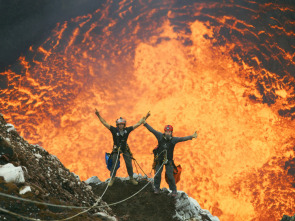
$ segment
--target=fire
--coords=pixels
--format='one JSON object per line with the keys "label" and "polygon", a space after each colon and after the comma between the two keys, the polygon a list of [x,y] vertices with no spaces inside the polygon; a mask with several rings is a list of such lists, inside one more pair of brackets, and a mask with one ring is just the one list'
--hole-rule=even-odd
{"label": "fire", "polygon": [[[269,40],[274,34],[265,30],[256,30],[254,24],[246,19],[236,18],[232,15],[220,16],[209,11],[214,9],[233,8],[235,4],[197,3],[189,7],[184,5],[174,9],[167,3],[152,1],[147,5],[142,2],[121,1],[118,5],[111,3],[91,14],[75,18],[62,24],[58,24],[50,37],[41,46],[32,46],[26,56],[20,57],[19,62],[0,75],[7,77],[7,87],[1,90],[1,111],[10,122],[14,123],[21,135],[31,142],[40,144],[84,180],[95,175],[103,180],[110,177],[104,161],[104,152],[111,152],[112,140],[111,133],[101,125],[94,113],[96,107],[109,124],[115,125],[115,120],[121,116],[127,119],[127,125],[133,125],[150,110],[152,115],[148,121],[155,129],[162,131],[164,124],[173,124],[176,136],[187,136],[198,130],[200,136],[195,140],[177,144],[175,151],[175,162],[183,167],[182,179],[178,185],[178,190],[183,190],[198,201],[203,208],[207,209],[222,220],[279,220],[283,214],[293,215],[295,202],[294,179],[285,168],[285,162],[293,160],[295,143],[294,134],[294,79],[289,72],[295,56],[281,45],[273,44]],[[145,172],[150,173],[152,162],[152,149],[157,145],[156,140],[145,128],[141,127],[130,134],[129,144],[135,157]],[[280,59],[287,64],[282,70],[265,67],[273,58],[274,63]],[[277,24],[269,26],[272,30],[281,32],[288,36],[293,36],[294,32]],[[263,44],[267,52],[276,51],[267,57],[266,52],[260,52],[258,40],[263,34],[267,39]],[[258,15],[253,15],[255,9],[245,6],[236,6],[250,14],[249,20],[256,20]],[[259,6],[266,11],[277,7],[271,3]],[[123,162],[117,176],[127,176]],[[282,11],[295,10],[282,7]]]}

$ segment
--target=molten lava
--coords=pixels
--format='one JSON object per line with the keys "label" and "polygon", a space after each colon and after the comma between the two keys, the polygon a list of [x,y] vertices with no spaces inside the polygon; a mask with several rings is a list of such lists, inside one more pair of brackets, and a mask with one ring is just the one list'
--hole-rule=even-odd
{"label": "molten lava", "polygon": [[[106,2],[104,9],[98,9],[95,13],[75,18],[62,24],[57,24],[50,37],[41,45],[31,47],[27,55],[20,57],[19,62],[0,75],[7,77],[7,87],[0,91],[1,111],[26,139],[34,143],[38,143],[61,160],[69,169],[77,174],[84,180],[95,175],[102,179],[110,177],[104,161],[104,152],[111,152],[112,142],[111,133],[100,123],[94,112],[96,107],[108,123],[114,125],[117,118],[121,116],[127,119],[127,125],[133,125],[150,110],[152,115],[147,121],[157,130],[162,131],[164,124],[174,125],[174,136],[188,136],[196,130],[200,133],[197,139],[178,144],[175,149],[175,162],[184,168],[177,188],[186,192],[200,203],[201,207],[207,209],[222,220],[257,220],[262,221],[279,220],[284,214],[293,215],[295,202],[294,178],[285,167],[285,163],[294,159],[295,139],[294,135],[295,83],[291,72],[294,65],[294,43],[289,50],[283,41],[276,42],[278,34],[287,40],[294,37],[294,23],[286,20],[284,24],[268,12],[276,9],[281,13],[295,13],[294,9],[273,4],[259,4],[248,0],[245,4],[225,3],[183,3],[130,1]],[[134,156],[147,174],[151,171],[152,159],[152,149],[157,145],[156,139],[142,126],[129,135],[129,144]],[[118,172],[117,176],[128,176],[124,164]],[[264,16],[268,16],[271,21],[265,29],[262,25]]]}

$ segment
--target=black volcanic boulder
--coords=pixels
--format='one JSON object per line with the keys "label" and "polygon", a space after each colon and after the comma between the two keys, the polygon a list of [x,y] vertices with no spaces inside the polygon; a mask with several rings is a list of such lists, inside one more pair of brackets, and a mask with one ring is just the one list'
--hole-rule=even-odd
{"label": "black volcanic boulder", "polygon": [[14,152],[12,146],[8,144],[6,140],[2,137],[0,135],[0,165],[3,165],[9,162],[10,162],[13,157]]}

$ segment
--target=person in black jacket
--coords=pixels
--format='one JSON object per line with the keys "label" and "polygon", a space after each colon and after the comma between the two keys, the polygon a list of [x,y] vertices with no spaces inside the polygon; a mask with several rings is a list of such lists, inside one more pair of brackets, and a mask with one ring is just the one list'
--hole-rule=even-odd
{"label": "person in black jacket", "polygon": [[[164,133],[159,132],[155,130],[148,124],[147,124],[144,119],[144,125],[150,132],[154,134],[158,141],[156,164],[155,171],[157,172],[160,168],[160,170],[156,175],[154,178],[154,188],[155,186],[154,193],[158,195],[160,190],[161,176],[164,165],[162,168],[161,166],[164,161],[166,168],[166,173],[168,180],[169,187],[172,192],[171,194],[172,196],[176,196],[177,192],[175,181],[173,174],[173,154],[175,145],[179,142],[190,140],[194,139],[192,138],[197,138],[197,132],[194,132],[194,134],[190,136],[182,137],[173,137],[172,135],[173,131],[173,127],[170,125],[166,125],[164,128]],[[165,164],[165,160],[169,160],[166,162]]]}
{"label": "person in black jacket", "polygon": [[[123,157],[125,162],[128,174],[130,178],[130,182],[135,185],[139,184],[138,183],[133,177],[132,155],[128,145],[127,142],[128,137],[131,131],[132,131],[138,127],[142,124],[145,118],[145,117],[141,118],[139,122],[132,126],[128,127],[126,127],[126,120],[120,117],[120,118],[116,120],[116,127],[114,127],[108,124],[101,116],[97,110],[95,112],[102,124],[111,131],[113,138],[113,150],[111,156],[112,154],[112,162],[113,162],[110,174],[111,178],[111,179],[108,185],[111,186],[113,185],[117,170],[115,167],[117,165],[115,165],[118,155],[119,154],[123,153]],[[118,154],[119,147],[120,149],[119,153]]]}

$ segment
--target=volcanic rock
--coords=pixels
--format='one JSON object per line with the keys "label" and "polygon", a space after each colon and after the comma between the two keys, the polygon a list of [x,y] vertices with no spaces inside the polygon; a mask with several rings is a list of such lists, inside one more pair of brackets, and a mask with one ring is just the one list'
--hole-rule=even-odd
{"label": "volcanic rock", "polygon": [[1,145],[0,152],[0,165],[3,165],[9,162],[10,159],[12,159],[14,154],[13,149],[4,138],[0,136],[0,147]]}
{"label": "volcanic rock", "polygon": [[287,216],[289,215],[284,215],[281,221],[295,221],[295,214],[293,217]]}
{"label": "volcanic rock", "polygon": [[[154,180],[140,175],[135,175],[136,180],[138,181],[138,185],[135,186],[129,183],[129,178],[115,178],[115,182],[106,192],[102,199],[109,204],[113,211],[119,218],[119,220],[146,221],[163,221],[167,220],[172,221],[184,220],[205,221],[220,221],[217,217],[211,215],[209,211],[201,209],[201,208],[197,201],[191,198],[183,191],[178,191],[177,196],[172,198],[170,191],[165,188],[161,190],[159,195],[154,194],[152,183]],[[109,179],[105,182],[97,183],[98,184],[90,183],[94,192],[98,195],[102,194],[107,186]],[[122,199],[126,199],[122,203]],[[132,199],[128,197],[133,196]],[[115,202],[121,202],[118,204]]]}
{"label": "volcanic rock", "polygon": [[0,176],[2,176],[6,182],[23,183],[25,182],[24,173],[23,169],[20,166],[16,167],[13,164],[9,163],[2,166],[0,166]]}
{"label": "volcanic rock", "polygon": [[205,210],[201,208],[198,202],[194,199],[188,196],[185,192],[181,191],[178,191],[176,198],[176,212],[175,217],[176,217],[180,220],[189,220],[191,219],[199,221],[203,220],[214,221],[219,221],[219,219],[211,214],[208,210]]}
{"label": "volcanic rock", "polygon": [[20,188],[20,190],[19,194],[23,194],[21,195],[28,193],[26,192],[31,192],[31,187],[29,186],[22,186],[24,187]]}
{"label": "volcanic rock", "polygon": [[94,176],[90,178],[85,181],[86,184],[100,184],[101,182],[98,178],[97,176]]}
{"label": "volcanic rock", "polygon": [[[88,214],[87,212],[72,220],[93,220],[93,214],[97,213],[104,214],[103,217],[111,217],[112,211],[104,202],[98,199],[88,185],[80,180],[78,176],[71,172],[59,161],[57,157],[50,154],[44,149],[38,145],[31,145],[19,135],[12,124],[7,124],[1,114],[0,117],[0,152],[1,156],[0,177],[0,194],[6,194],[28,199],[34,201],[44,202],[54,204],[81,207],[89,207],[99,200],[98,206],[104,206],[100,208],[91,209]],[[24,202],[21,200],[13,199],[0,195],[0,209],[10,211],[20,215],[38,219],[59,219],[69,217],[82,211],[82,209],[70,209],[37,204],[32,202]],[[0,212],[0,220],[24,220],[6,212]],[[105,220],[105,218],[95,218],[95,220]]]}

